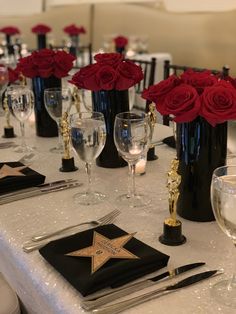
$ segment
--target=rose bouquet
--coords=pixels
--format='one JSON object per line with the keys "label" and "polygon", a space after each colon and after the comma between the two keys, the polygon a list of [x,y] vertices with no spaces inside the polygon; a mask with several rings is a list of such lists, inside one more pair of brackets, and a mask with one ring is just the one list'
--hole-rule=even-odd
{"label": "rose bouquet", "polygon": [[64,27],[63,31],[69,35],[70,36],[76,36],[81,34],[85,34],[86,32],[85,28],[82,26],[78,27],[74,24],[70,24],[72,25],[69,25],[65,27]]}
{"label": "rose bouquet", "polygon": [[232,78],[223,79],[207,70],[202,72],[196,72],[190,69],[189,69],[180,76],[173,75],[166,79],[155,85],[151,86],[142,93],[142,98],[155,102],[157,111],[164,115],[173,115],[176,122],[188,122],[192,121],[199,116],[204,118],[210,124],[213,126],[231,119],[236,119],[236,90],[233,85],[234,81]]}
{"label": "rose bouquet", "polygon": [[116,47],[120,48],[124,48],[128,43],[128,38],[127,38],[123,36],[118,36],[114,38],[114,42]]}
{"label": "rose bouquet", "polygon": [[141,67],[137,65],[131,61],[125,61],[122,55],[118,53],[104,53],[95,55],[94,60],[95,58],[96,63],[87,66],[79,70],[72,78],[71,83],[75,85],[79,88],[86,89],[93,91],[106,90],[126,90],[133,86],[139,82],[143,79],[143,73]]}
{"label": "rose bouquet", "polygon": [[51,32],[51,27],[48,26],[44,24],[39,24],[35,25],[34,28],[33,26],[31,30],[33,33],[40,34],[45,34],[49,32]]}
{"label": "rose bouquet", "polygon": [[7,34],[5,35],[11,35],[9,36],[13,35],[20,34],[20,30],[16,27],[14,26],[7,26],[2,28],[1,27],[0,32]]}
{"label": "rose bouquet", "polygon": [[31,55],[20,59],[17,65],[17,70],[27,77],[31,78],[38,77],[47,78],[53,76],[59,78],[66,77],[73,66],[73,61],[76,59],[71,55],[64,51],[56,51],[49,49],[43,49],[39,51],[34,51]]}

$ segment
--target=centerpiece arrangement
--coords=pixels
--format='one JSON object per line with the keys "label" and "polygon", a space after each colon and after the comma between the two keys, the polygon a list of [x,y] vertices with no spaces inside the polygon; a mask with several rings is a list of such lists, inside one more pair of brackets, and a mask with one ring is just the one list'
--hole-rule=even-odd
{"label": "centerpiece arrangement", "polygon": [[150,87],[143,92],[142,97],[155,103],[157,111],[164,115],[172,115],[174,120],[177,124],[177,137],[176,141],[177,151],[177,157],[179,160],[179,167],[178,171],[182,178],[179,188],[180,195],[177,204],[177,211],[179,215],[187,219],[198,221],[212,221],[214,217],[211,207],[210,200],[210,186],[212,174],[214,169],[225,164],[227,151],[227,121],[236,119],[236,88],[233,86],[234,80],[230,77],[223,79],[218,75],[213,75],[210,71],[196,72],[190,69],[179,76],[173,75],[157,84]]}
{"label": "centerpiece arrangement", "polygon": [[83,26],[79,26],[79,27],[74,24],[72,24],[65,27],[64,27],[63,31],[67,34],[68,34],[71,40],[71,44],[69,50],[70,48],[69,52],[76,57],[77,55],[79,44],[80,35],[83,34],[87,33],[86,32],[85,28]]}
{"label": "centerpiece arrangement", "polygon": [[37,44],[38,50],[46,48],[47,46],[46,34],[49,32],[51,32],[51,27],[48,26],[44,24],[38,24],[33,27],[32,27],[31,31],[37,35]]}
{"label": "centerpiece arrangement", "polygon": [[7,26],[2,28],[1,27],[0,32],[1,32],[5,34],[7,47],[9,56],[10,55],[14,55],[14,49],[12,41],[12,36],[19,34],[20,34],[20,29],[14,26]]}
{"label": "centerpiece arrangement", "polygon": [[94,59],[97,62],[80,69],[72,78],[70,82],[76,85],[80,89],[86,89],[92,91],[93,110],[103,113],[105,118],[107,133],[107,137],[105,146],[102,152],[97,159],[97,165],[103,167],[114,168],[126,165],[123,159],[118,154],[114,142],[113,136],[114,122],[116,114],[122,112],[129,111],[129,104],[128,89],[138,83],[143,79],[142,68],[131,61],[125,61],[120,53],[104,53],[95,55]]}
{"label": "centerpiece arrangement", "polygon": [[116,52],[120,53],[124,53],[125,51],[125,49],[128,43],[128,38],[124,36],[118,36],[114,38],[114,40]]}
{"label": "centerpiece arrangement", "polygon": [[44,89],[49,88],[57,87],[61,87],[61,78],[66,77],[73,66],[74,56],[64,51],[56,51],[48,49],[43,49],[39,51],[35,51],[30,55],[20,59],[17,65],[17,70],[22,73],[25,77],[32,78],[33,91],[35,96],[35,106],[36,128],[36,132],[38,136],[47,137],[57,136],[58,132],[57,125],[55,121],[50,117],[45,108],[44,101]]}

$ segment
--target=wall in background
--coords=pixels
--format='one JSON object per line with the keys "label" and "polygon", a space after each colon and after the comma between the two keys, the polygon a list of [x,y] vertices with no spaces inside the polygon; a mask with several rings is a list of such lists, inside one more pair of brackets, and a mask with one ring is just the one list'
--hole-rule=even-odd
{"label": "wall in background", "polygon": [[[138,5],[116,4],[99,4],[95,5],[94,32],[94,41],[93,46],[95,51],[101,47],[104,35],[117,34],[128,35],[144,35],[148,36],[150,52],[168,52],[172,54],[174,63],[196,66],[214,68],[218,69],[226,63],[230,66],[232,74],[236,75],[236,60],[235,56],[236,46],[236,11],[223,12],[219,13],[172,13]],[[74,22],[78,25],[82,25],[87,29],[88,33],[82,37],[82,41],[86,43],[89,41],[91,5],[82,5],[58,7],[44,13],[31,16],[19,17],[1,17],[0,26],[13,25],[17,26],[21,29],[24,41],[28,43],[30,47],[34,48],[36,44],[35,36],[30,31],[31,27],[37,23],[46,23],[53,28],[53,34],[57,44],[60,44],[62,39],[65,35],[62,30],[64,26]]]}

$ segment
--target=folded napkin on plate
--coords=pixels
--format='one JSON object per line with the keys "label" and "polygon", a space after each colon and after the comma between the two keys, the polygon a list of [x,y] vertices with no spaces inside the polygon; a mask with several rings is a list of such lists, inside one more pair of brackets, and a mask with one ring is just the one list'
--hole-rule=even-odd
{"label": "folded napkin on plate", "polygon": [[99,269],[92,273],[91,270],[92,257],[71,256],[65,255],[70,253],[93,245],[93,241],[94,231],[110,239],[114,239],[128,234],[114,224],[107,225],[101,226],[78,233],[75,235],[51,242],[39,250],[40,254],[80,292],[84,296],[88,295],[106,287],[117,287],[129,282],[154,271],[166,266],[170,257],[149,246],[133,237],[124,246],[124,248],[138,257],[133,259],[121,258],[123,259],[111,258],[105,263]]}
{"label": "folded napkin on plate", "polygon": [[34,186],[44,183],[45,179],[45,176],[39,173],[24,165],[23,163],[19,162],[3,162],[1,163],[0,164],[0,194],[8,193],[9,192]]}
{"label": "folded napkin on plate", "polygon": [[176,142],[174,136],[170,136],[165,138],[162,140],[162,142],[170,147],[175,148],[176,148]]}

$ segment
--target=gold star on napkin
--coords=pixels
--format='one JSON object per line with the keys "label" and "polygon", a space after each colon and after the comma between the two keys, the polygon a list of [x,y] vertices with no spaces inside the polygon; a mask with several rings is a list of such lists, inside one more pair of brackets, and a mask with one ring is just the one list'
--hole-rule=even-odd
{"label": "gold star on napkin", "polygon": [[8,176],[24,176],[26,175],[20,172],[21,170],[26,168],[27,166],[11,167],[5,164],[4,164],[0,170],[0,179],[1,179]]}
{"label": "gold star on napkin", "polygon": [[124,258],[131,259],[135,259],[140,258],[133,254],[124,248],[123,247],[133,236],[135,234],[128,234],[114,239],[110,239],[102,235],[95,231],[94,230],[93,239],[93,245],[73,252],[68,253],[65,255],[80,257],[80,256],[87,257],[92,257],[92,268],[91,272],[93,273],[106,263],[109,259],[113,258],[117,258],[121,259]]}

